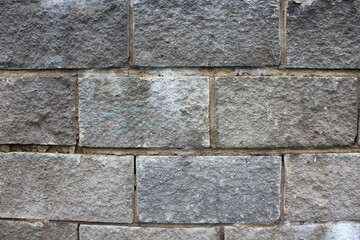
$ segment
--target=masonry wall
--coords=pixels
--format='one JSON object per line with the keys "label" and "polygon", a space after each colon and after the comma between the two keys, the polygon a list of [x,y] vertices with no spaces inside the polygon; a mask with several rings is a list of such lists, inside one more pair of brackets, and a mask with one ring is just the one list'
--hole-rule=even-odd
{"label": "masonry wall", "polygon": [[360,240],[360,150],[358,138],[358,80],[360,76],[360,0],[245,0],[27,0],[1,0],[0,8],[0,239],[81,240],[119,239],[148,240],[328,239]]}

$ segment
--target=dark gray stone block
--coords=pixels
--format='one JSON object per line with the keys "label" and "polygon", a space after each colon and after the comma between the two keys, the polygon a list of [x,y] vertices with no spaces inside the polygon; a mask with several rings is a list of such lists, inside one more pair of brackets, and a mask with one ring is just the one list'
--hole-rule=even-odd
{"label": "dark gray stone block", "polygon": [[248,157],[244,156],[224,157],[169,157],[161,156],[147,157],[139,156],[137,160],[137,174],[138,206],[139,220],[143,222],[168,223],[229,223],[252,222],[273,222],[278,220],[279,216],[280,188],[280,157],[270,156],[266,157],[258,156]]}
{"label": "dark gray stone block", "polygon": [[288,67],[303,68],[360,68],[360,13],[360,0],[341,1],[321,0],[290,0],[288,8],[286,46],[286,62]]}
{"label": "dark gray stone block", "polygon": [[131,227],[109,226],[83,225],[81,225],[80,230],[80,240],[116,240],[121,239],[142,240],[146,239],[147,240],[218,240],[218,234],[215,228],[164,228],[142,227]]}
{"label": "dark gray stone block", "polygon": [[1,12],[0,19],[0,68],[15,69],[41,69],[64,68],[98,68],[122,66],[128,61],[128,0],[29,0],[25,1],[13,0],[1,0],[0,5]]}
{"label": "dark gray stone block", "polygon": [[77,224],[61,223],[37,222],[30,222],[10,221],[6,221],[0,220],[0,239],[3,240],[66,240],[77,240]]}
{"label": "dark gray stone block", "polygon": [[285,159],[286,178],[285,193],[285,205],[286,219],[290,221],[328,221],[351,220],[360,220],[360,203],[359,199],[360,193],[360,154],[350,154],[331,154],[287,155]]}
{"label": "dark gray stone block", "polygon": [[134,0],[134,24],[135,66],[153,66],[157,67],[170,66],[269,66],[278,65],[279,61],[279,13],[277,0],[251,0],[247,1],[237,0],[226,1],[220,0],[159,0],[155,1],[149,0]]}
{"label": "dark gray stone block", "polygon": [[149,147],[186,148],[209,147],[208,116],[208,77],[156,77],[148,78],[127,77],[123,78],[87,78],[79,79],[80,97],[79,109],[80,113],[80,145],[95,147]]}
{"label": "dark gray stone block", "polygon": [[27,153],[0,153],[0,203],[0,218],[16,218],[39,219],[85,221],[130,223],[133,219],[132,200],[134,179],[133,168],[133,157],[127,156],[123,157],[113,156],[79,155]]}
{"label": "dark gray stone block", "polygon": [[76,78],[44,78],[30,77],[28,78],[0,78],[0,144],[33,144],[56,145],[74,145],[76,142],[75,105],[76,107]]}
{"label": "dark gray stone block", "polygon": [[315,77],[222,77],[216,79],[216,99],[217,143],[218,147],[243,147],[247,148],[268,147],[320,147],[353,145],[357,131],[357,79],[349,77],[331,77],[327,78]]}

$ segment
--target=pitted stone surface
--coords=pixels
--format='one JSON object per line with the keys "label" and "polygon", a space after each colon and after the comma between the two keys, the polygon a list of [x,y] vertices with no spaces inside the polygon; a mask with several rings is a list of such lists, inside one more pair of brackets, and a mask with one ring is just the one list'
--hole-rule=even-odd
{"label": "pitted stone surface", "polygon": [[37,222],[30,222],[10,221],[6,221],[0,220],[0,239],[3,240],[66,240],[77,240],[77,224],[61,223]]}
{"label": "pitted stone surface", "polygon": [[299,68],[360,68],[360,24],[360,0],[345,1],[321,0],[291,0],[288,7],[287,28],[286,58],[287,66]]}
{"label": "pitted stone surface", "polygon": [[332,224],[301,225],[294,226],[276,227],[225,227],[225,240],[237,240],[239,239],[244,240],[267,240],[271,239],[282,240],[317,240],[321,239],[326,240],[356,240],[360,239],[360,224],[343,222],[342,223]]}
{"label": "pitted stone surface", "polygon": [[147,157],[139,156],[137,160],[137,174],[138,206],[139,220],[143,222],[172,223],[229,223],[252,222],[268,222],[277,221],[279,217],[280,180],[280,157],[269,156],[265,157],[259,156],[247,157],[243,156],[229,157],[191,157],[161,156]]}
{"label": "pitted stone surface", "polygon": [[55,220],[90,221],[103,222],[131,222],[133,218],[132,214],[133,174],[133,157],[102,156],[88,155],[75,155],[35,153],[0,153],[0,218],[50,219]]}
{"label": "pitted stone surface", "polygon": [[218,147],[247,147],[251,148],[266,147],[316,147],[352,145],[357,133],[357,79],[349,77],[331,77],[327,78],[315,77],[221,77],[216,79],[216,114]]}
{"label": "pitted stone surface", "polygon": [[44,78],[30,77],[28,78],[0,78],[0,144],[32,144],[55,145],[74,145],[76,141],[75,109],[76,103],[76,78]]}
{"label": "pitted stone surface", "polygon": [[135,66],[154,66],[158,67],[169,66],[260,66],[279,65],[279,17],[277,0],[251,0],[247,1],[199,0],[195,1],[189,0],[134,0],[134,24]]}
{"label": "pitted stone surface", "polygon": [[124,78],[83,78],[79,80],[80,96],[79,110],[80,114],[80,145],[96,147],[153,147],[186,148],[209,147],[208,120],[208,77],[184,77],[180,78],[172,77],[158,77],[148,78],[126,77]]}
{"label": "pitted stone surface", "polygon": [[285,159],[286,178],[285,193],[285,205],[286,219],[290,221],[326,221],[349,220],[360,220],[360,202],[359,198],[360,194],[360,154],[351,154],[347,154],[287,155]]}
{"label": "pitted stone surface", "polygon": [[128,59],[128,0],[29,0],[25,1],[3,0],[0,3],[0,68],[15,69],[41,69],[64,68],[95,68],[112,67],[124,65]]}
{"label": "pitted stone surface", "polygon": [[218,240],[219,238],[216,229],[212,228],[161,228],[145,227],[147,228],[139,227],[130,227],[108,226],[85,225],[81,225],[80,230],[80,236],[81,240],[104,240],[102,239],[111,240],[125,239],[138,240],[203,240]]}

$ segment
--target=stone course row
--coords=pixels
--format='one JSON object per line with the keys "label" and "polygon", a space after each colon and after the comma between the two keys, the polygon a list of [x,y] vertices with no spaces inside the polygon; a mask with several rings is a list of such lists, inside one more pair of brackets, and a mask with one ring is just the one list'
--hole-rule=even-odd
{"label": "stone course row", "polygon": [[[0,218],[39,219],[97,222],[132,223],[138,216],[139,222],[150,223],[275,223],[280,220],[281,156],[218,156],[214,157],[140,156],[136,158],[136,199],[134,203],[134,158],[129,156],[75,155],[39,153],[0,153]],[[360,153],[342,154],[291,154],[285,156],[285,220],[291,222],[320,222],[350,220],[360,220],[360,204],[358,196],[360,195]],[[135,219],[134,212],[139,213]]]}
{"label": "stone course row", "polygon": [[[85,147],[150,148],[203,148],[210,147],[209,124],[209,77],[100,77],[72,78],[39,78],[35,77],[21,78],[11,78],[0,78],[0,120],[0,144],[75,145],[77,128],[76,119],[76,106],[78,105],[79,118],[80,146]],[[216,145],[221,148],[261,148],[284,147],[324,147],[353,145],[357,134],[357,91],[358,79],[349,77],[244,77],[216,77],[215,91]]]}
{"label": "stone course row", "polygon": [[[129,56],[129,34],[130,12],[134,14],[134,65],[144,67],[188,66],[279,66],[280,50],[279,28],[280,22],[280,3],[276,0],[252,0],[246,1],[200,0],[196,1],[186,0],[134,0],[130,11],[128,0],[39,0],[26,1],[4,0],[0,2],[0,68],[7,69],[95,68],[120,67],[127,64]],[[360,38],[359,16],[360,0],[344,1],[315,0],[311,1],[297,0],[289,0],[286,17],[286,66],[293,68],[360,68]]]}
{"label": "stone course row", "polygon": [[[271,239],[294,240],[300,239],[313,240],[325,239],[326,240],[356,240],[360,239],[360,224],[348,222],[340,222],[333,224],[299,225],[275,227],[268,227],[226,226],[224,230],[224,240],[235,240],[239,239],[250,240],[266,240]],[[81,224],[79,230],[80,240],[101,240],[105,239],[110,240],[121,239],[144,240],[142,239],[153,240],[220,240],[219,227],[213,227],[208,228],[202,227],[181,228],[139,227],[114,226],[98,225],[85,225]],[[32,222],[0,221],[0,238],[3,240],[56,240],[61,239],[74,240],[78,240],[77,236],[78,232],[77,228],[77,224],[62,223]]]}

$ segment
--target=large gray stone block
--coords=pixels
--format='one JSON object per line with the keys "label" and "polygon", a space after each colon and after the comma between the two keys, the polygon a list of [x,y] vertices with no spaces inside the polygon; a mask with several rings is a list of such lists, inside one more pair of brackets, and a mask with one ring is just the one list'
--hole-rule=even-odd
{"label": "large gray stone block", "polygon": [[80,114],[80,145],[96,147],[155,147],[186,148],[209,147],[208,118],[208,77],[164,77],[140,78],[134,77],[124,78],[83,78],[79,80],[80,96],[79,110]]}
{"label": "large gray stone block", "polygon": [[285,196],[285,205],[286,219],[290,221],[326,221],[349,220],[360,220],[360,202],[359,198],[360,194],[360,154],[352,154],[348,154],[286,155],[285,162],[286,175]]}
{"label": "large gray stone block", "polygon": [[169,223],[229,223],[252,222],[273,222],[279,220],[280,183],[280,157],[270,156],[266,157],[260,156],[248,157],[244,156],[228,157],[167,157],[163,156],[155,157],[147,157],[139,156],[137,160],[137,189],[139,221],[144,222]]}
{"label": "large gray stone block", "polygon": [[286,65],[290,67],[301,68],[360,68],[360,13],[360,0],[345,1],[321,0],[290,0],[288,4],[286,47]]}
{"label": "large gray stone block", "polygon": [[225,240],[255,240],[267,240],[271,239],[278,240],[318,240],[322,239],[327,240],[360,240],[360,224],[354,223],[340,222],[342,223],[330,224],[302,225],[298,225],[281,227],[225,227]]}
{"label": "large gray stone block", "polygon": [[25,1],[11,0],[1,0],[0,5],[0,68],[15,69],[40,69],[63,68],[97,68],[121,66],[127,62],[128,58],[128,0],[29,0]]}
{"label": "large gray stone block", "polygon": [[77,224],[61,223],[37,222],[30,222],[10,221],[6,221],[0,220],[0,239],[3,240],[65,240],[78,240],[77,235]]}
{"label": "large gray stone block", "polygon": [[133,216],[132,201],[134,177],[133,172],[133,157],[104,156],[26,153],[0,153],[0,218],[17,218],[63,220],[107,222],[132,222]]}
{"label": "large gray stone block", "polygon": [[108,226],[84,225],[80,225],[80,240],[104,240],[102,239],[111,240],[125,239],[138,240],[203,240],[218,240],[219,238],[216,229],[212,228],[164,228],[142,227],[130,227]]}
{"label": "large gray stone block", "polygon": [[74,145],[76,142],[75,108],[76,104],[76,78],[43,78],[31,77],[29,78],[0,78],[0,144],[33,144],[56,145]]}
{"label": "large gray stone block", "polygon": [[278,65],[279,61],[279,13],[277,0],[232,0],[228,1],[218,0],[160,0],[156,1],[148,0],[134,0],[134,26],[135,66],[154,66],[158,67],[169,66],[263,66]]}
{"label": "large gray stone block", "polygon": [[332,77],[328,78],[314,77],[221,77],[216,79],[216,103],[217,143],[218,147],[247,147],[251,148],[264,147],[313,147],[344,146],[353,144],[357,133],[357,79],[349,77]]}

